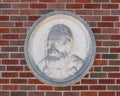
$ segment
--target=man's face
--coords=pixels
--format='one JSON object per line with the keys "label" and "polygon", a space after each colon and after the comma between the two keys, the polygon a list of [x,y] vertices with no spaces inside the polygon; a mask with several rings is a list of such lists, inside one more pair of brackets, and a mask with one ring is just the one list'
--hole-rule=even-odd
{"label": "man's face", "polygon": [[48,49],[47,51],[48,59],[52,60],[56,60],[54,61],[59,60],[66,57],[68,55],[67,50],[68,50],[67,47],[68,45],[70,48],[68,40],[64,37],[61,37],[57,36],[56,38],[55,36],[53,40],[53,38],[49,38],[48,41],[48,45],[47,43]]}

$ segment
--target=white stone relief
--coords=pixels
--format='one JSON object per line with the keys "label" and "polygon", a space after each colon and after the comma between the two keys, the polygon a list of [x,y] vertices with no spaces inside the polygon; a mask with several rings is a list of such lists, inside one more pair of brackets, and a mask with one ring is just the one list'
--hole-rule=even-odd
{"label": "white stone relief", "polygon": [[70,14],[62,14],[62,12],[59,13],[61,14],[58,14],[54,13],[47,17],[37,22],[33,27],[28,36],[26,40],[25,49],[27,51],[26,54],[27,59],[30,64],[30,68],[34,71],[35,75],[43,81],[53,84],[57,84],[58,85],[67,83],[67,80],[69,81],[68,83],[72,83],[76,78],[82,76],[82,71],[83,73],[86,72],[82,69],[89,67],[88,66],[93,60],[94,56],[95,46],[94,37],[91,38],[91,36],[93,36],[89,31],[92,31],[86,28],[87,25],[83,24],[83,21],[76,19],[77,18],[71,15],[71,13],[67,12]]}

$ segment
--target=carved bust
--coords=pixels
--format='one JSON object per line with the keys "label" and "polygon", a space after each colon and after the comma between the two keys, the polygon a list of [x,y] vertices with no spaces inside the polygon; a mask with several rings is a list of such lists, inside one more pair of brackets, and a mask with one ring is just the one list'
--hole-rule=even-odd
{"label": "carved bust", "polygon": [[50,31],[48,35],[46,50],[46,57],[41,60],[38,64],[39,69],[47,76],[51,78],[61,80],[59,79],[64,79],[69,78],[69,77],[74,75],[82,66],[84,63],[84,62],[81,58],[74,54],[71,54],[71,49],[73,45],[74,41],[74,38],[73,38],[71,30],[65,25],[63,24],[58,24],[54,26],[53,26]]}

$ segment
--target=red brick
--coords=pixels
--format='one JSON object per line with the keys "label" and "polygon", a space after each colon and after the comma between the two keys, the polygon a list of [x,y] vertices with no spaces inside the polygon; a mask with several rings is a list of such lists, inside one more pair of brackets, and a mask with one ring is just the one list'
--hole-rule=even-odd
{"label": "red brick", "polygon": [[115,92],[99,92],[99,96],[115,96]]}
{"label": "red brick", "polygon": [[24,27],[31,27],[33,23],[34,22],[24,22]]}
{"label": "red brick", "polygon": [[[30,92],[29,91],[28,96],[44,96],[44,92]],[[22,94],[22,96],[23,96],[23,95]],[[52,94],[52,96],[53,96],[53,95]]]}
{"label": "red brick", "polygon": [[[65,2],[63,3],[74,3],[74,0],[57,0],[57,2],[61,3]],[[43,1],[44,1],[45,0],[43,0]]]}
{"label": "red brick", "polygon": [[18,85],[2,85],[2,90],[18,90]]}
{"label": "red brick", "polygon": [[4,52],[17,52],[18,51],[18,47],[3,47],[0,49]]}
{"label": "red brick", "polygon": [[109,63],[109,65],[120,65],[120,61],[118,60],[110,60]]}
{"label": "red brick", "polygon": [[0,58],[9,58],[9,53],[0,53]]}
{"label": "red brick", "polygon": [[39,12],[36,10],[20,10],[20,15],[33,15],[34,14],[35,15]]}
{"label": "red brick", "polygon": [[108,60],[95,60],[94,65],[107,65],[108,64]]}
{"label": "red brick", "polygon": [[119,19],[119,17],[117,16],[102,16],[102,20],[105,21],[118,21]]}
{"label": "red brick", "polygon": [[99,85],[95,86],[90,86],[90,90],[106,90],[106,86],[102,85]]}
{"label": "red brick", "polygon": [[15,27],[23,27],[23,22],[15,22]]}
{"label": "red brick", "polygon": [[46,10],[40,9],[39,11],[38,9],[38,14],[41,15],[42,14],[46,14],[53,11],[53,10],[50,9]]}
{"label": "red brick", "polygon": [[102,68],[100,67],[94,67],[94,72],[101,72],[102,70]]}
{"label": "red brick", "polygon": [[11,94],[11,96],[27,96],[27,92],[21,91],[20,92],[12,91]]}
{"label": "red brick", "polygon": [[95,58],[98,59],[102,58],[101,57],[101,54],[96,54]]}
{"label": "red brick", "polygon": [[43,84],[40,80],[36,79],[29,79],[28,82],[30,84]]}
{"label": "red brick", "polygon": [[24,47],[22,47],[24,46],[20,47],[19,51],[22,52],[24,52]]}
{"label": "red brick", "polygon": [[0,94],[0,96],[9,96],[9,92],[1,91]]}
{"label": "red brick", "polygon": [[27,29],[25,28],[11,28],[10,32],[13,33],[26,33],[27,31]]}
{"label": "red brick", "polygon": [[10,56],[12,58],[25,58],[23,53],[11,53]]}
{"label": "red brick", "polygon": [[0,27],[14,27],[14,22],[0,22]]}
{"label": "red brick", "polygon": [[71,87],[69,86],[65,87],[55,87],[55,89],[53,89],[58,91],[59,89],[59,91],[62,90],[71,90]]}
{"label": "red brick", "polygon": [[77,9],[76,11],[75,9],[75,13],[79,15],[92,15],[92,10],[81,10],[83,9],[79,10]]}
{"label": "red brick", "polygon": [[97,92],[91,92],[93,91],[89,92],[81,92],[81,96],[97,96]]}
{"label": "red brick", "polygon": [[28,72],[22,72],[21,74],[20,72],[20,77],[34,77],[34,75],[32,73]]}
{"label": "red brick", "polygon": [[113,79],[99,79],[99,84],[115,84],[115,80]]}
{"label": "red brick", "polygon": [[39,2],[47,2],[45,3],[50,2],[56,2],[56,0],[39,0]]}
{"label": "red brick", "polygon": [[110,72],[115,71],[119,71],[119,68],[118,67],[110,66],[108,67],[103,67],[103,71],[107,71]]}
{"label": "red brick", "polygon": [[102,8],[105,9],[118,9],[119,7],[119,5],[117,4],[102,4]]}
{"label": "red brick", "polygon": [[14,60],[4,59],[3,61],[2,59],[2,64],[10,64],[10,65],[14,64],[18,64],[18,60]]}
{"label": "red brick", "polygon": [[120,53],[120,48],[110,48],[110,52],[113,53]]}
{"label": "red brick", "polygon": [[109,2],[109,0],[93,0],[93,2],[97,3],[95,2],[103,3],[101,2],[105,3],[103,2]]}
{"label": "red brick", "polygon": [[120,22],[116,22],[115,25],[115,27],[120,27]]}
{"label": "red brick", "polygon": [[114,23],[112,22],[98,22],[98,27],[113,27],[114,25]]}
{"label": "red brick", "polygon": [[38,2],[38,0],[20,0],[23,2]]}
{"label": "red brick", "polygon": [[97,27],[97,23],[93,21],[91,21],[87,23],[90,25],[88,26],[93,27]]}
{"label": "red brick", "polygon": [[19,10],[2,10],[2,14],[5,15],[14,15],[12,14],[17,15],[19,14]]}
{"label": "red brick", "polygon": [[7,66],[7,71],[23,71],[23,66]]}
{"label": "red brick", "polygon": [[49,9],[64,9],[65,8],[65,4],[48,4],[47,7]]}
{"label": "red brick", "polygon": [[111,13],[111,15],[120,15],[120,10],[112,10]]}
{"label": "red brick", "polygon": [[17,41],[10,41],[10,45],[13,46],[11,45],[18,46],[23,46],[24,45],[24,41],[22,40],[18,41],[20,40],[15,40]]}
{"label": "red brick", "polygon": [[120,35],[111,35],[110,38],[112,40],[120,40]]}
{"label": "red brick", "polygon": [[0,70],[3,71],[7,70],[6,69],[6,67],[4,66],[0,66]]}
{"label": "red brick", "polygon": [[1,2],[0,7],[1,8],[11,8],[11,4],[3,4],[5,3],[2,4]]}
{"label": "red brick", "polygon": [[93,10],[93,14],[96,15],[110,15],[110,10]]}
{"label": "red brick", "polygon": [[10,20],[13,21],[26,21],[27,19],[27,17],[25,16],[10,16]]}
{"label": "red brick", "polygon": [[116,92],[117,95],[115,96],[120,96],[120,92]]}
{"label": "red brick", "polygon": [[120,78],[120,73],[109,73],[108,76],[110,78]]}
{"label": "red brick", "polygon": [[36,86],[34,85],[21,85],[19,89],[22,90],[36,90]]}
{"label": "red brick", "polygon": [[46,92],[46,96],[62,96],[62,92]]}
{"label": "red brick", "polygon": [[102,33],[119,33],[119,29],[117,28],[102,28]]}
{"label": "red brick", "polygon": [[92,78],[106,78],[107,76],[107,74],[105,73],[91,73],[90,76]]}
{"label": "red brick", "polygon": [[103,46],[119,46],[119,42],[117,41],[104,41],[103,44]]}
{"label": "red brick", "polygon": [[117,84],[120,84],[120,79],[118,79],[116,80]]}
{"label": "red brick", "polygon": [[13,77],[11,78],[15,77],[18,77],[18,73],[16,72],[3,72],[2,75],[2,77]]}
{"label": "red brick", "polygon": [[11,83],[16,84],[26,84],[27,83],[27,79],[11,79]]}
{"label": "red brick", "polygon": [[51,86],[40,85],[42,86],[37,86],[37,90],[53,90],[53,87]]}
{"label": "red brick", "polygon": [[111,2],[116,3],[120,3],[120,0],[111,0]]}
{"label": "red brick", "polygon": [[0,33],[9,33],[9,28],[0,28]]}
{"label": "red brick", "polygon": [[95,35],[95,39],[98,40],[109,40],[109,35],[105,35],[107,34],[103,35],[99,34],[100,35]]}
{"label": "red brick", "polygon": [[109,52],[109,48],[102,47],[98,47],[97,49],[96,47],[96,52],[104,53],[108,53]]}
{"label": "red brick", "polygon": [[81,4],[66,4],[66,8],[69,9],[82,8],[84,6]]}
{"label": "red brick", "polygon": [[38,19],[39,18],[41,17],[39,16],[28,16],[28,20],[30,21],[34,21]]}
{"label": "red brick", "polygon": [[0,40],[0,46],[9,45],[9,41],[7,40]]}
{"label": "red brick", "polygon": [[101,19],[101,17],[99,16],[84,16],[84,19],[88,21],[100,21]]}
{"label": "red brick", "polygon": [[19,8],[17,9],[29,8],[29,4],[12,4],[12,8]]}
{"label": "red brick", "polygon": [[19,34],[3,34],[2,37],[4,39],[19,39]]}
{"label": "red brick", "polygon": [[22,65],[26,64],[25,65],[27,64],[26,61],[27,60],[20,60],[20,64]]}
{"label": "red brick", "polygon": [[82,79],[81,82],[83,84],[97,84],[97,79]]}
{"label": "red brick", "polygon": [[32,4],[31,3],[30,8],[46,8],[48,6],[45,4]]}
{"label": "red brick", "polygon": [[20,36],[20,39],[25,39],[27,34],[23,34],[25,33],[21,34],[20,34],[19,38]]}
{"label": "red brick", "polygon": [[102,41],[96,41],[96,46],[102,46]]}
{"label": "red brick", "polygon": [[9,83],[9,79],[0,79],[0,84],[5,84]]}
{"label": "red brick", "polygon": [[22,0],[2,0],[5,2],[20,2]]}
{"label": "red brick", "polygon": [[108,90],[113,90],[111,91],[116,90],[114,91],[119,90],[120,90],[120,86],[118,85],[111,85],[107,86],[108,88]]}
{"label": "red brick", "polygon": [[101,28],[92,28],[92,31],[95,33],[101,33]]}
{"label": "red brick", "polygon": [[91,0],[75,0],[76,3],[91,3]]}
{"label": "red brick", "polygon": [[84,7],[85,8],[95,9],[100,8],[100,4],[85,4]]}
{"label": "red brick", "polygon": [[[79,96],[79,92],[64,92],[63,96]],[[57,95],[56,94],[56,96],[57,96]]]}
{"label": "red brick", "polygon": [[88,90],[88,86],[72,86],[72,90]]}
{"label": "red brick", "polygon": [[118,54],[102,54],[102,58],[105,59],[118,59]]}
{"label": "red brick", "polygon": [[27,67],[29,66],[25,66],[25,71],[29,71],[31,70]]}
{"label": "red brick", "polygon": [[9,16],[0,16],[0,21],[8,21],[9,20]]}

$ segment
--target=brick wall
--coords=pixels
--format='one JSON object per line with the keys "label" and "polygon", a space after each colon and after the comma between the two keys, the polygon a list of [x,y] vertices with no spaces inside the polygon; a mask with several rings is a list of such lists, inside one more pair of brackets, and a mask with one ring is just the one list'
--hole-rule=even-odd
{"label": "brick wall", "polygon": [[[120,96],[120,39],[120,0],[0,0],[0,96]],[[54,87],[48,86],[37,80],[37,79],[32,73],[29,69],[26,63],[24,55],[24,43],[27,32],[32,25],[34,21],[35,21],[41,16],[45,14],[55,10],[66,10],[71,11],[79,15],[86,20],[89,24],[94,33],[95,38],[97,47],[96,50],[96,54],[95,61],[91,69],[86,76],[85,76],[77,83],[71,86],[63,87]]]}

